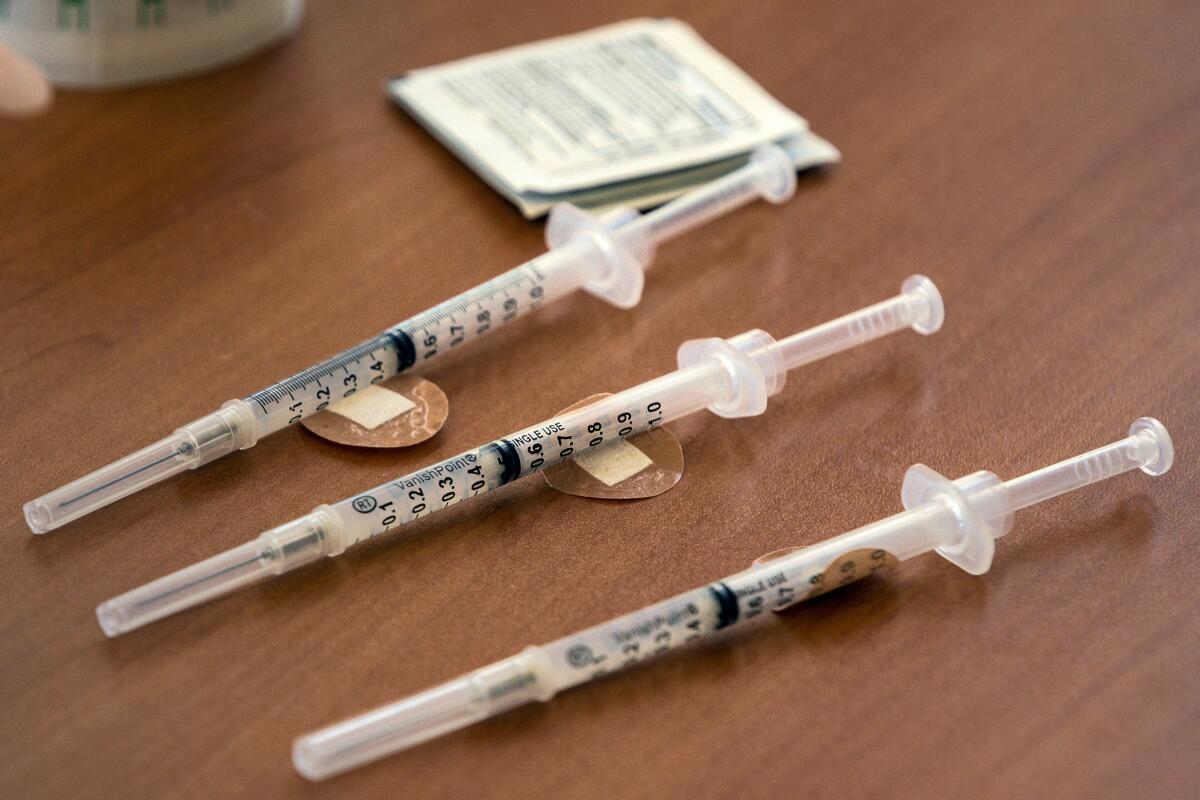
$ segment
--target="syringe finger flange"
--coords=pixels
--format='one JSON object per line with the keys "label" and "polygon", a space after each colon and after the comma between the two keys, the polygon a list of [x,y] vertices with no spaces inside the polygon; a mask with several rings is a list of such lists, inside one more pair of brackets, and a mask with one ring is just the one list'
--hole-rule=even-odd
{"label": "syringe finger flange", "polygon": [[[586,231],[594,230],[597,224],[607,231],[616,231],[641,217],[641,211],[627,206],[620,206],[598,215],[593,215],[569,202],[560,202],[552,206],[547,218],[544,236],[547,247],[552,250],[563,247]],[[625,244],[643,267],[648,267],[655,255],[655,243],[648,237],[643,236]]]}
{"label": "syringe finger flange", "polygon": [[547,227],[547,242],[552,249],[575,247],[588,276],[582,286],[585,291],[621,309],[633,309],[640,301],[644,286],[644,270],[654,256],[653,241],[646,235],[630,236],[619,239],[601,220],[568,203],[558,203],[551,211],[551,221]]}
{"label": "syringe finger flange", "polygon": [[[999,497],[1001,480],[993,473],[981,471],[953,481],[922,464],[915,464],[906,471],[901,491],[902,501],[905,509],[915,509],[932,502],[941,502],[951,509],[958,535],[952,536],[950,543],[937,547],[938,553],[970,574],[980,575],[989,570],[995,551],[995,540],[1012,529],[1013,515],[1007,505],[994,499]],[[976,504],[984,504],[988,509],[981,513]]]}
{"label": "syringe finger flange", "polygon": [[683,343],[677,351],[678,369],[683,370],[706,364],[719,364],[726,381],[726,390],[718,401],[708,406],[709,410],[716,415],[728,418],[754,416],[765,412],[769,398],[781,389],[785,379],[786,372],[778,355],[775,339],[763,330],[752,330],[730,339],[712,338],[690,340]]}

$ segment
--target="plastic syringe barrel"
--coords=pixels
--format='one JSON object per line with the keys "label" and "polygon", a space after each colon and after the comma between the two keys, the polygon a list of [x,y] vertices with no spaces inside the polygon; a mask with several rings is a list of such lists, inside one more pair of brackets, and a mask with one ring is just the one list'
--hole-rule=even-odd
{"label": "plastic syringe barrel", "polygon": [[1126,439],[1003,483],[984,471],[938,487],[929,469],[918,464],[909,470],[902,493],[907,510],[817,544],[766,555],[748,569],[705,586],[489,665],[438,687],[296,739],[292,759],[297,772],[311,780],[321,780],[534,701],[547,701],[560,691],[662,653],[770,610],[777,611],[871,574],[884,567],[933,550],[945,555],[958,552],[974,526],[994,539],[1008,531],[1015,510],[1137,467],[1154,476],[1170,469],[1174,449],[1168,432],[1156,419],[1137,419]]}
{"label": "plastic syringe barrel", "polygon": [[[804,348],[804,334],[777,343],[768,333],[755,330],[727,339],[692,340],[679,347],[677,370],[426,467],[262,534],[256,542],[237,549],[241,557],[219,556],[164,577],[100,604],[96,613],[106,635],[115,636],[270,575],[294,569],[322,555],[336,556],[348,547],[403,526],[417,518],[494,489],[573,456],[576,452],[639,433],[704,408],[724,417],[748,416],[764,412],[769,397],[781,389],[786,372],[785,355],[793,352],[804,364],[813,360]],[[935,286],[928,278],[913,276],[906,280],[898,298],[852,313],[823,327],[842,350],[896,330],[905,324],[929,334],[941,325],[942,303]],[[819,340],[825,356],[835,351],[822,336]],[[880,307],[891,309],[881,316]]]}
{"label": "plastic syringe barrel", "polygon": [[238,449],[244,449],[368,385],[418,367],[460,345],[580,288],[624,310],[641,302],[645,270],[652,262],[657,244],[760,197],[777,204],[794,194],[796,173],[784,149],[770,144],[756,151],[749,164],[724,177],[682,195],[642,218],[634,209],[619,208],[595,217],[565,202],[552,208],[545,232],[549,252],[465,292],[320,363],[180,428],[176,433],[24,505],[27,523],[34,533],[44,533],[185,470],[195,468]]}

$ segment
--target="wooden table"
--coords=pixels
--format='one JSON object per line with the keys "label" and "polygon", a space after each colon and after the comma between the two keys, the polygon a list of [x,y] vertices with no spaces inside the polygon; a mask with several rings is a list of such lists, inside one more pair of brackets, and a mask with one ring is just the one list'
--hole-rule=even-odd
{"label": "wooden table", "polygon": [[[0,797],[23,797],[1086,797],[1195,796],[1200,789],[1200,551],[1197,547],[1200,360],[1200,5],[1185,3],[731,2],[656,4],[653,12],[681,17],[845,151],[843,167],[805,180],[786,207],[755,206],[663,249],[639,309],[624,313],[580,294],[502,331],[430,372],[452,398],[451,420],[432,442],[400,452],[352,452],[296,429],[110,507],[50,536],[32,538],[20,517],[21,503],[540,251],[542,234],[384,98],[380,81],[402,70],[643,14],[642,4],[352,3],[314,0],[302,32],[288,45],[211,76],[126,92],[62,93],[50,116],[0,124],[0,390],[3,399],[0,564]],[[624,504],[580,500],[529,479],[351,552],[110,642],[92,616],[97,602],[223,549],[302,512],[541,418],[593,391],[621,389],[671,368],[679,341],[761,327],[783,335],[889,295],[913,271],[933,275],[947,299],[947,325],[933,338],[904,334],[804,369],[761,417],[731,422],[704,413],[673,425],[688,457],[684,481],[659,499]],[[907,564],[892,580],[873,579],[534,707],[523,709],[318,786],[297,777],[288,758],[294,736],[731,572],[777,547],[810,543],[897,511],[903,470],[918,460],[955,477],[984,467],[1009,477],[1117,438],[1141,414],[1159,415],[1176,437],[1177,467],[1159,480],[1134,473],[1022,513],[987,576],[975,579],[932,555]]]}

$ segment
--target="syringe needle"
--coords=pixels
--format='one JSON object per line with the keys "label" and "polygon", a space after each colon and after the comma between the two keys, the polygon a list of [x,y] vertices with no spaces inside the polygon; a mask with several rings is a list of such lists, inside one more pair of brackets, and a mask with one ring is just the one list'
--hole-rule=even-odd
{"label": "syringe needle", "polygon": [[159,595],[142,599],[136,605],[140,607],[161,603],[176,594],[190,590],[207,582],[220,579],[241,569],[259,562],[259,556],[256,552],[253,557],[245,559],[239,562],[223,566],[213,571],[207,572],[202,576],[187,582],[174,585]]}
{"label": "syringe needle", "polygon": [[[678,351],[678,370],[485,444],[282,525],[233,550],[107,601],[96,610],[103,630],[112,637],[274,573],[278,574],[326,556],[338,555],[348,547],[572,457],[575,453],[625,438],[707,407],[719,416],[738,417],[762,414],[770,397],[782,390],[788,370],[908,327],[931,334],[942,324],[942,300],[931,280],[915,275],[904,281],[899,295],[778,342],[763,330],[750,331],[727,340],[714,338],[685,342]],[[226,574],[217,572],[247,558],[256,563]],[[179,587],[195,585],[196,591],[181,591]]]}
{"label": "syringe needle", "polygon": [[902,492],[906,511],[823,542],[765,557],[744,571],[641,610],[497,662],[438,687],[299,738],[293,745],[293,763],[300,775],[319,781],[532,701],[547,701],[559,692],[761,614],[765,610],[778,610],[873,573],[878,568],[934,550],[975,575],[989,568],[995,539],[1009,531],[1015,510],[1137,467],[1154,476],[1170,469],[1174,449],[1167,431],[1156,419],[1143,418],[1135,422],[1128,437],[1103,448],[1003,483],[991,472],[978,472],[951,482],[920,464],[909,469]]}
{"label": "syringe needle", "polygon": [[134,477],[179,455],[179,451],[177,450],[147,464],[138,467],[126,473],[88,490],[72,498],[59,502],[58,508],[64,508],[96,493]]}
{"label": "syringe needle", "polygon": [[26,520],[33,533],[44,533],[187,469],[193,469],[235,451],[253,446],[257,441],[358,392],[359,388],[416,368],[580,288],[625,310],[639,303],[645,276],[659,243],[758,198],[781,204],[791,197],[795,188],[795,170],[784,149],[771,145],[756,151],[749,164],[712,183],[695,189],[641,218],[636,210],[621,208],[596,218],[565,202],[553,208],[545,230],[548,252],[382,332],[360,344],[243,399],[229,401],[219,410],[184,426],[169,437],[24,505]]}

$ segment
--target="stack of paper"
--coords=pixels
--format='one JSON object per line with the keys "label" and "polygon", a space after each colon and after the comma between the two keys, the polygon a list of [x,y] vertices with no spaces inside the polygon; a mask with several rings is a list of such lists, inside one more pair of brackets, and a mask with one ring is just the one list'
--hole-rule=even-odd
{"label": "stack of paper", "polygon": [[408,73],[388,82],[390,96],[530,219],[543,215],[555,202],[566,200],[595,211],[618,205],[651,207],[741,166],[756,146],[771,141],[787,147],[799,169],[834,163],[841,157],[835,147],[809,131],[807,121],[778,102],[685,24],[673,19],[637,19],[578,34],[498,51]]}

